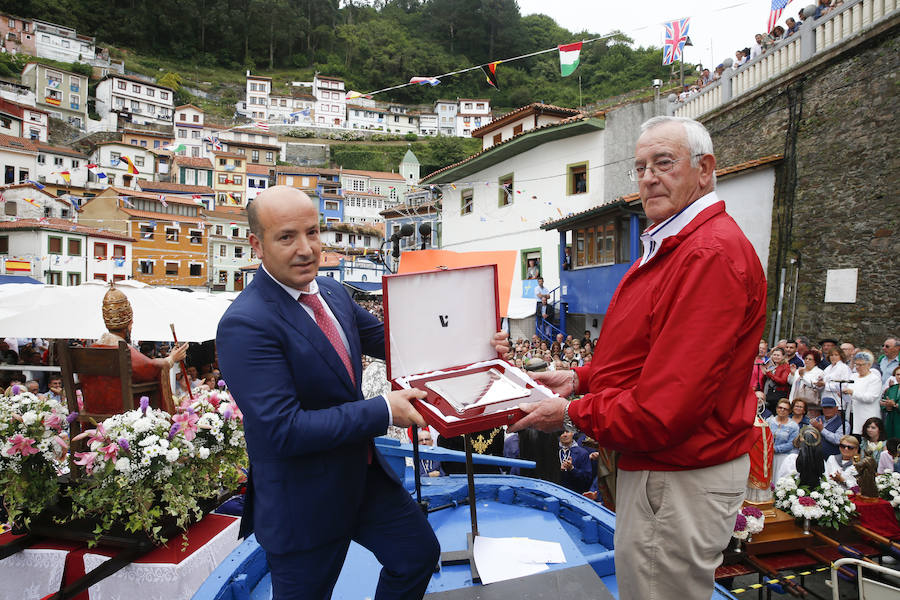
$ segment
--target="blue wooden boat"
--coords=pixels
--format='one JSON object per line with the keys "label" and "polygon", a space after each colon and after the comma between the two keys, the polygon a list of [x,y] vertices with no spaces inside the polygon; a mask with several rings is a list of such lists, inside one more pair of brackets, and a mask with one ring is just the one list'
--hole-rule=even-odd
{"label": "blue wooden boat", "polygon": [[[604,599],[617,598],[613,544],[615,515],[601,505],[558,485],[530,478],[508,475],[475,475],[474,480],[479,535],[490,537],[523,537],[561,543],[567,562],[548,565],[550,570],[523,578],[484,586],[474,583],[469,564],[445,565],[433,577],[425,595],[430,600],[449,600],[507,598],[581,598]],[[251,535],[210,575],[194,596],[194,600],[270,600],[271,584],[264,552]],[[422,499],[427,501],[431,510],[428,517],[444,551],[465,550],[471,525],[467,501],[468,491],[466,475],[452,475],[438,478],[423,478],[421,484]],[[353,542],[332,598],[343,600],[363,600],[373,598],[380,567],[372,554]],[[411,445],[380,437],[375,443],[399,474],[404,474],[407,487],[412,493],[414,486],[412,468],[405,465],[405,457],[413,454]],[[436,460],[462,462],[464,453],[438,448],[421,448],[422,457]],[[527,462],[474,454],[472,462],[513,466]],[[717,585],[711,600],[735,599],[728,591]]]}

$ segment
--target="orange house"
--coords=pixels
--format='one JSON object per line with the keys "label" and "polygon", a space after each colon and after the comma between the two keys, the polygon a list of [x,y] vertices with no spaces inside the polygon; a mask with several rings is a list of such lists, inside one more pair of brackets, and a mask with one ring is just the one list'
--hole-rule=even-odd
{"label": "orange house", "polygon": [[208,256],[206,222],[200,211],[202,206],[189,196],[134,191],[126,188],[110,187],[85,203],[80,211],[79,223],[122,233],[133,239],[132,259],[134,279],[153,285],[206,289],[208,277]]}

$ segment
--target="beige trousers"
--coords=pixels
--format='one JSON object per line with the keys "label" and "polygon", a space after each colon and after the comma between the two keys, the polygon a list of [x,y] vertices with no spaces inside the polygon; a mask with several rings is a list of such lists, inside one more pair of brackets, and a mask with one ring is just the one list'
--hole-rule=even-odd
{"label": "beige trousers", "polygon": [[729,542],[737,513],[744,498],[750,466],[749,457],[745,455],[721,465],[686,471],[618,471],[616,505],[615,560],[619,600],[709,600],[713,593],[714,573],[722,558],[721,552]]}

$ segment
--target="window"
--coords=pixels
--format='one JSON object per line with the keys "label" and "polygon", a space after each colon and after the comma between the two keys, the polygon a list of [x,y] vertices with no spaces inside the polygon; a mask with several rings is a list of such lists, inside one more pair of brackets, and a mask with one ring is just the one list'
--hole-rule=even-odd
{"label": "window", "polygon": [[333,201],[326,201],[325,204],[325,210],[328,210],[335,211],[339,210],[338,203]]}
{"label": "window", "polygon": [[567,186],[566,195],[588,193],[588,162],[567,165]]}
{"label": "window", "polygon": [[227,166],[227,159],[223,158],[220,158],[219,161],[219,165],[222,166]]}
{"label": "window", "polygon": [[179,227],[168,227],[168,225],[165,229],[166,242],[178,242],[179,232]]}
{"label": "window", "polygon": [[343,238],[342,234],[340,233],[335,233],[335,242],[337,243],[341,243]]}
{"label": "window", "polygon": [[501,143],[502,139],[502,135],[503,134],[499,133],[495,135],[494,135],[492,139],[492,144],[495,145]]}
{"label": "window", "polygon": [[501,207],[513,204],[513,195],[514,191],[513,184],[513,175],[511,174],[499,178],[498,181],[499,186],[498,193],[498,206]]}
{"label": "window", "polygon": [[219,283],[223,284],[227,283],[227,271],[219,271],[218,275]]}
{"label": "window", "polygon": [[222,257],[226,257],[227,255],[227,246],[223,244],[219,246],[219,256]]}
{"label": "window", "polygon": [[4,211],[5,216],[17,216],[17,205],[15,201],[6,201]]}
{"label": "window", "polygon": [[187,138],[187,131],[183,129],[179,129],[181,130],[178,130],[178,137],[181,138]]}
{"label": "window", "polygon": [[54,157],[54,165],[62,167],[64,163],[64,161],[62,157]]}
{"label": "window", "polygon": [[160,142],[159,140],[155,140],[154,139],[153,144],[154,149],[156,149],[160,147]]}
{"label": "window", "polygon": [[190,229],[189,232],[189,240],[191,244],[201,244],[203,235],[201,230]]}
{"label": "window", "polygon": [[114,167],[115,166],[119,163],[119,162],[121,158],[121,154],[118,152],[111,152],[110,155],[110,161]]}
{"label": "window", "polygon": [[11,165],[5,165],[5,171],[4,180],[5,184],[12,184],[16,183],[15,178],[15,166]]}
{"label": "window", "polygon": [[223,174],[219,174],[218,177],[218,183],[221,184],[225,184],[227,180],[227,175]]}
{"label": "window", "polygon": [[234,160],[234,166],[237,167],[241,167],[242,163],[242,161],[240,160]]}
{"label": "window", "polygon": [[201,131],[197,130],[193,130],[191,133],[192,135],[192,139],[200,139],[201,137]]}
{"label": "window", "polygon": [[74,94],[70,95],[70,108],[74,110],[79,110],[80,104],[80,96],[78,95]]}
{"label": "window", "polygon": [[[141,140],[140,142],[140,146],[146,148],[147,146],[147,140]],[[142,160],[144,159],[140,158],[141,161],[144,161]]]}
{"label": "window", "polygon": [[198,277],[202,275],[202,265],[198,263],[191,263],[189,266],[189,275],[193,277]]}
{"label": "window", "polygon": [[251,154],[251,158],[254,163],[258,162],[259,158],[259,151],[257,150],[252,150]]}
{"label": "window", "polygon": [[151,88],[147,88],[147,96],[150,97],[155,97],[155,90]]}
{"label": "window", "polygon": [[73,168],[79,168],[80,166],[80,161],[72,159],[71,162],[72,169]]}
{"label": "window", "polygon": [[608,217],[598,222],[583,226],[573,232],[574,246],[573,267],[580,267],[630,262],[630,217],[625,215],[620,217]]}
{"label": "window", "polygon": [[126,247],[123,245],[119,245],[117,244],[113,246],[113,259],[124,259],[126,255]]}
{"label": "window", "polygon": [[233,178],[233,184],[238,185],[242,185],[243,183],[243,176],[239,175],[234,175]]}
{"label": "window", "polygon": [[154,235],[155,226],[150,224],[140,224],[140,231],[142,239],[153,239]]}
{"label": "window", "polygon": [[182,113],[181,112],[179,121],[186,121],[186,114]]}
{"label": "window", "polygon": [[54,271],[45,271],[45,283],[52,285],[62,285],[62,273]]}
{"label": "window", "polygon": [[513,134],[514,136],[523,132],[523,124],[518,124],[513,127]]}
{"label": "window", "polygon": [[141,86],[133,83],[132,88],[133,93],[140,93],[141,91]]}
{"label": "window", "polygon": [[223,235],[223,226],[221,225],[217,225],[215,229],[215,234],[220,236]]}
{"label": "window", "polygon": [[195,123],[199,123],[199,115],[196,114],[192,116],[194,124]]}
{"label": "window", "polygon": [[237,227],[232,227],[231,230],[231,236],[236,238],[241,236],[240,235],[240,229]]}
{"label": "window", "polygon": [[77,273],[73,273],[69,272],[71,273],[67,273],[67,286],[75,286],[80,285],[81,281],[81,274],[76,272]]}
{"label": "window", "polygon": [[43,209],[43,217],[48,218],[52,216],[52,211],[51,207],[45,206]]}
{"label": "window", "polygon": [[94,278],[92,279],[102,281],[107,281],[107,275],[102,273],[95,273]]}
{"label": "window", "polygon": [[80,92],[80,79],[76,78],[70,78],[70,91],[76,93]]}
{"label": "window", "polygon": [[42,165],[46,163],[46,156],[43,154],[39,154],[37,158],[37,163]]}
{"label": "window", "polygon": [[461,209],[460,214],[463,215],[471,214],[473,211],[473,198],[474,194],[473,189],[468,189],[462,191],[460,195],[461,201]]}
{"label": "window", "polygon": [[94,242],[94,250],[93,254],[95,259],[107,259],[107,243]]}
{"label": "window", "polygon": [[140,112],[140,104],[137,100],[132,100],[131,103],[131,108],[132,112]]}
{"label": "window", "polygon": [[146,275],[153,275],[153,267],[154,265],[152,260],[145,260],[143,259],[138,261],[139,267],[139,273]]}
{"label": "window", "polygon": [[234,249],[234,258],[242,258],[243,256],[243,247],[239,246],[235,246]]}
{"label": "window", "polygon": [[265,157],[267,158],[265,158],[267,162],[273,162],[274,158],[273,152],[271,151],[267,151]]}
{"label": "window", "polygon": [[29,179],[29,170],[27,169],[20,168],[19,173],[19,177],[18,179],[20,184],[23,183]]}
{"label": "window", "polygon": [[73,238],[68,238],[67,250],[69,256],[81,256],[81,239]]}
{"label": "window", "polygon": [[119,80],[118,82],[117,80],[117,88],[121,90],[125,90],[127,89],[127,85],[125,81],[123,81]]}
{"label": "window", "polygon": [[168,276],[177,276],[179,269],[179,262],[165,262],[165,274]]}
{"label": "window", "polygon": [[[144,157],[140,156],[135,156],[134,161],[135,166],[141,167],[144,166]],[[144,144],[146,143],[145,141]]]}
{"label": "window", "polygon": [[0,236],[0,254],[8,254],[9,250],[9,240],[8,236]]}

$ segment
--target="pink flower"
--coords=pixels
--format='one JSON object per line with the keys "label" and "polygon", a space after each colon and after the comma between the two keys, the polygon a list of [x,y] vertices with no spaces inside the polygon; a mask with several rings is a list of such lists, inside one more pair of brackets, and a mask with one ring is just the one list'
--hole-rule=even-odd
{"label": "pink flower", "polygon": [[98,449],[103,453],[105,460],[113,460],[116,458],[119,447],[117,443],[113,442]]}
{"label": "pink flower", "polygon": [[195,414],[191,412],[183,412],[173,416],[173,421],[180,426],[180,430],[183,434],[186,440],[191,441],[196,437],[196,433],[198,429],[197,424],[199,417]]}
{"label": "pink flower", "polygon": [[745,530],[747,526],[747,521],[746,517],[742,514],[738,512],[733,530],[736,532],[741,532]]}
{"label": "pink flower", "polygon": [[745,516],[757,518],[762,518],[763,514],[761,510],[754,506],[746,506],[741,511]]}
{"label": "pink flower", "polygon": [[217,391],[213,390],[208,396],[208,399],[210,403],[214,408],[218,408],[221,400]]}
{"label": "pink flower", "polygon": [[87,473],[91,474],[94,468],[94,463],[98,455],[96,452],[76,452],[75,455],[77,459],[75,462],[76,465],[84,466]]}
{"label": "pink flower", "polygon": [[52,414],[44,420],[44,424],[46,428],[53,429],[57,431],[60,431],[66,421],[66,419],[56,414]]}
{"label": "pink flower", "polygon": [[812,498],[808,496],[800,496],[798,499],[799,504],[806,507],[811,507],[816,505],[816,501]]}
{"label": "pink flower", "polygon": [[12,456],[19,454],[26,456],[37,453],[40,451],[32,446],[35,442],[35,440],[31,438],[26,438],[21,434],[17,434],[8,440],[13,446],[7,451],[7,455]]}

